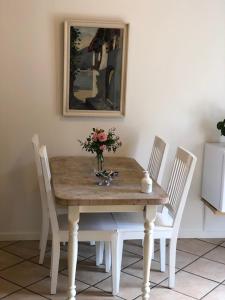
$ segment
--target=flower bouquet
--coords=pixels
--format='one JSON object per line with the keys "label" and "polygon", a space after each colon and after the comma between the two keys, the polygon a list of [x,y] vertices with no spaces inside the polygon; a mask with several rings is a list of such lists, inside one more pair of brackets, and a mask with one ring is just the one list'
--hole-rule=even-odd
{"label": "flower bouquet", "polygon": [[115,130],[117,129],[113,128],[109,129],[107,133],[104,129],[101,129],[93,128],[92,132],[89,135],[84,141],[79,140],[80,143],[83,149],[96,155],[97,162],[98,166],[98,173],[102,171],[103,171],[104,155],[103,156],[104,151],[112,152],[116,152],[116,151],[122,144],[120,140],[119,136],[116,135]]}

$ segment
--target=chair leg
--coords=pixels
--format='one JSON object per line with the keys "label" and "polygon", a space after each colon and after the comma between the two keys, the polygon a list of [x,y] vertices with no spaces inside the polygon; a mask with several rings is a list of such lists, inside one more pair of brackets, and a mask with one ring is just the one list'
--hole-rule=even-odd
{"label": "chair leg", "polygon": [[172,238],[171,240],[170,238],[169,251],[169,288],[174,288],[175,286],[175,270],[176,254],[176,250],[177,238]]}
{"label": "chair leg", "polygon": [[103,260],[104,248],[104,241],[99,241],[101,242],[96,242],[96,266],[98,266],[102,264],[103,264]]}
{"label": "chair leg", "polygon": [[39,264],[43,264],[45,254],[46,250],[47,243],[48,239],[49,229],[49,219],[45,218],[44,220],[43,218],[42,227],[41,237],[40,244],[40,249]]}
{"label": "chair leg", "polygon": [[122,259],[123,245],[123,241],[117,231],[112,241],[112,288],[112,293],[113,295],[117,295],[119,292],[120,280],[120,276]]}
{"label": "chair leg", "polygon": [[166,239],[164,238],[160,238],[160,270],[161,272],[165,272],[166,264]]}
{"label": "chair leg", "polygon": [[56,294],[57,285],[58,273],[59,266],[60,252],[60,243],[58,239],[56,241],[53,237],[52,243],[52,247],[51,264],[51,295]]}
{"label": "chair leg", "polygon": [[106,273],[110,272],[111,266],[111,259],[112,261],[111,254],[111,243],[109,242],[105,242],[105,271]]}

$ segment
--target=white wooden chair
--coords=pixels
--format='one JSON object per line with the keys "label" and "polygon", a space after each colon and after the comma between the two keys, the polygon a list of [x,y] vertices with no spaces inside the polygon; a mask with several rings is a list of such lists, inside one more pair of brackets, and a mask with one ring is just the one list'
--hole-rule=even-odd
{"label": "white wooden chair", "polygon": [[[39,137],[37,134],[34,134],[32,138],[32,142],[34,153],[35,162],[37,173],[39,187],[41,200],[42,217],[42,221],[40,239],[39,247],[40,251],[39,264],[43,264],[49,233],[49,223],[48,210],[45,198],[45,191],[43,177],[39,153],[40,146]],[[57,214],[67,214],[67,209],[63,207],[57,205],[56,208]]]}
{"label": "white wooden chair", "polygon": [[[161,269],[165,270],[165,259],[166,239],[170,239],[169,250],[169,287],[173,288],[175,284],[175,270],[176,250],[177,238],[181,220],[184,208],[194,171],[197,159],[193,154],[187,151],[182,148],[178,148],[172,170],[167,190],[169,197],[169,203],[165,206],[163,208],[162,212],[157,214],[155,222],[154,235],[154,239],[159,239],[164,241],[160,244],[161,258],[163,261],[164,266],[161,265]],[[119,258],[117,259],[121,262],[123,241],[131,239],[144,239],[144,219],[142,214],[133,213],[133,215],[129,214],[123,214],[115,213],[113,215],[117,224],[118,236],[118,243],[120,246]],[[120,274],[117,274],[116,292],[118,293],[119,289]]]}
{"label": "white wooden chair", "polygon": [[[155,136],[149,161],[147,171],[148,169],[151,178],[161,185],[167,157],[169,148],[169,144],[161,138],[157,136]],[[139,218],[138,214],[136,213],[128,213],[124,214],[120,213],[116,213],[112,215],[118,219],[125,221],[123,218],[125,215],[125,219],[132,219],[136,220],[137,216]],[[152,257],[153,259],[154,255],[154,243],[153,241]],[[164,240],[160,240],[160,245],[162,242],[162,249],[164,245]],[[116,286],[117,293],[119,289],[119,286]],[[120,272],[114,276],[120,276]],[[142,244],[143,242],[143,235],[142,237]],[[162,266],[163,264],[163,257],[162,259]],[[123,247],[123,243],[121,242],[121,243]],[[118,278],[117,282],[117,284],[119,280]],[[129,237],[126,239],[130,239]]]}
{"label": "white wooden chair", "polygon": [[[41,164],[39,154],[40,145],[39,136],[35,133],[32,138],[32,142],[37,173],[39,187],[41,200],[42,217],[42,221],[40,238],[39,249],[40,249],[39,264],[43,264],[49,233],[49,218],[47,212],[48,210],[45,198],[45,191],[43,177]],[[91,241],[89,244],[93,246],[96,245],[96,265],[98,266],[102,264],[103,263],[104,253],[104,242],[99,242],[95,244],[95,241]],[[67,208],[63,207],[59,205],[56,205],[56,209],[57,215],[63,214],[67,214],[68,211]],[[107,265],[107,267],[106,271],[109,272],[110,266]]]}
{"label": "white wooden chair", "polygon": [[[57,215],[54,196],[52,192],[51,183],[51,175],[48,160],[47,151],[45,146],[42,146],[39,151],[42,169],[44,180],[45,191],[46,197],[44,197],[46,204],[48,208],[48,216],[49,216],[52,233],[52,246],[51,269],[51,294],[55,294],[56,290],[58,273],[59,260],[60,256],[60,242],[68,242],[68,228],[67,215]],[[115,228],[116,228],[114,220],[111,213],[94,213],[92,214],[81,214],[79,225],[79,230],[78,237],[79,241],[90,241],[94,239],[96,241],[106,241],[112,244],[112,260],[114,266],[115,264],[116,255],[114,253],[115,244],[117,243],[117,238]],[[106,269],[110,269],[107,265],[109,262],[109,253],[106,253]],[[112,281],[113,287],[113,291],[115,290],[114,285],[115,281],[113,277]],[[108,247],[106,247],[106,251],[108,251]],[[113,271],[115,273],[114,268]]]}

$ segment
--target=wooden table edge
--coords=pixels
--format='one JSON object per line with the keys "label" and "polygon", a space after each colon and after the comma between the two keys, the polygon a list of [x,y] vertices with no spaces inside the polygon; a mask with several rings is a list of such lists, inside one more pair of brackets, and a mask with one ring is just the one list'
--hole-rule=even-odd
{"label": "wooden table edge", "polygon": [[73,199],[75,200],[56,197],[56,203],[65,206],[116,206],[120,205],[133,206],[139,205],[143,206],[152,205],[164,205],[168,203],[169,199],[168,197],[163,198],[159,200],[160,199],[153,199],[145,200],[147,199],[135,200],[125,199],[123,200],[119,199],[113,200],[109,199],[110,203],[107,203],[107,200],[103,199],[97,200],[98,201],[91,199]]}

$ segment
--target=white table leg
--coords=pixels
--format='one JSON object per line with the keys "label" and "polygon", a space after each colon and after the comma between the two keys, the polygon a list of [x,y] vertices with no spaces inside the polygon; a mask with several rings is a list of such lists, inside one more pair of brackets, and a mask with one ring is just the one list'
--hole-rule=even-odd
{"label": "white table leg", "polygon": [[75,279],[77,262],[78,246],[78,233],[79,211],[79,207],[73,206],[72,206],[68,208],[69,237],[68,248],[68,296],[67,300],[75,300],[76,298],[76,290]]}
{"label": "white table leg", "polygon": [[146,206],[145,218],[145,222],[144,226],[145,228],[144,232],[145,232],[144,238],[143,259],[143,265],[144,271],[143,269],[144,274],[143,279],[143,288],[142,290],[143,294],[142,299],[145,300],[149,300],[150,298],[150,271],[152,255],[153,245],[153,233],[155,217],[156,217],[157,206],[149,205],[150,206]]}

